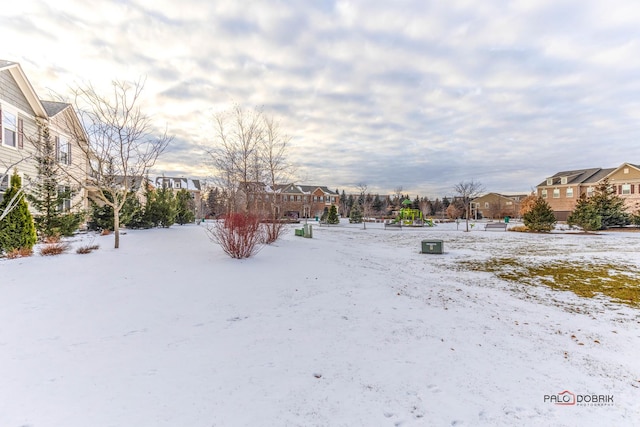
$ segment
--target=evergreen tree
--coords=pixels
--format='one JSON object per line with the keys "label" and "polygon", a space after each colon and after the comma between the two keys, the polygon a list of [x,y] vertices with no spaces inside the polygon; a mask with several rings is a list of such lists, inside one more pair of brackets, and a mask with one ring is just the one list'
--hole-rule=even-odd
{"label": "evergreen tree", "polygon": [[332,205],[328,213],[326,221],[329,224],[339,224],[340,220],[338,215],[336,206]]}
{"label": "evergreen tree", "polygon": [[587,199],[585,194],[582,194],[577,202],[574,210],[567,219],[568,225],[573,226],[575,225],[580,227],[585,231],[592,231],[601,229],[602,225],[602,218],[597,211],[596,206]]}
{"label": "evergreen tree", "polygon": [[10,252],[16,249],[31,249],[37,241],[35,225],[31,214],[30,214],[27,203],[24,199],[21,188],[21,179],[15,171],[11,178],[9,187],[4,194],[4,198],[0,204],[0,212],[4,213],[6,209],[11,209],[0,222],[0,252]]}
{"label": "evergreen tree", "polygon": [[[139,218],[144,216],[144,210],[137,197],[134,192],[129,192],[128,196],[119,213],[119,221],[122,226],[134,228],[149,228],[138,224],[143,221]],[[89,230],[113,230],[114,226],[114,220],[113,207],[107,204],[99,205],[93,201],[90,201],[91,209],[90,218],[88,224]]]}
{"label": "evergreen tree", "polygon": [[606,178],[596,186],[594,195],[587,200],[595,209],[598,214],[601,218],[601,229],[605,229],[611,227],[619,227],[629,224],[629,216],[625,211],[625,207],[624,200],[615,193],[607,178]]}
{"label": "evergreen tree", "polygon": [[161,188],[155,191],[155,196],[151,202],[152,203],[145,208],[149,211],[149,218],[155,226],[160,226],[167,228],[175,223],[176,215],[176,202],[173,191],[164,184]]}
{"label": "evergreen tree", "polygon": [[378,213],[382,212],[383,208],[384,207],[383,202],[378,194],[377,193],[374,197],[372,204],[372,209],[373,207],[374,212]]}
{"label": "evergreen tree", "polygon": [[57,160],[55,143],[50,136],[49,127],[44,125],[42,139],[38,153],[35,157],[36,162],[37,178],[30,180],[32,190],[25,196],[38,213],[34,217],[36,228],[42,237],[48,237],[56,235],[70,236],[75,232],[84,218],[84,212],[64,212],[65,200],[70,200],[73,195],[71,187],[60,185],[60,176],[62,172],[59,168]]}
{"label": "evergreen tree", "polygon": [[349,222],[352,223],[362,223],[363,221],[363,213],[361,205],[355,202],[351,209],[350,213]]}
{"label": "evergreen tree", "polygon": [[542,231],[547,232],[552,230],[555,226],[556,220],[552,210],[548,203],[542,198],[538,197],[530,210],[524,214],[523,219],[524,224],[532,231]]}
{"label": "evergreen tree", "polygon": [[193,223],[195,220],[194,207],[194,202],[192,197],[190,193],[186,189],[182,189],[177,192],[176,197],[176,213],[175,220],[178,224],[182,225],[188,223]]}

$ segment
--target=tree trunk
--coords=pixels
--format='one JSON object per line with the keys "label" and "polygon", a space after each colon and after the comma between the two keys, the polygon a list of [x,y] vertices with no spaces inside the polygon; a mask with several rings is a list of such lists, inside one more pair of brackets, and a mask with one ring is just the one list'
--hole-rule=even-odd
{"label": "tree trunk", "polygon": [[118,249],[119,247],[120,236],[119,223],[119,209],[114,208],[114,231],[115,241],[114,248]]}

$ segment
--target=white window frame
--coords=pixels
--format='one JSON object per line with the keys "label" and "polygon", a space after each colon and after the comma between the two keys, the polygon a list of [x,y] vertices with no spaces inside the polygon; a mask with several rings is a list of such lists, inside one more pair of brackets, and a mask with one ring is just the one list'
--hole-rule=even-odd
{"label": "white window frame", "polygon": [[587,198],[588,197],[594,196],[593,195],[595,191],[594,187],[588,187],[586,191]]}
{"label": "white window frame", "polygon": [[[18,149],[18,112],[13,109],[3,105],[2,110],[2,120],[0,123],[0,132],[2,132],[2,146]],[[13,132],[13,145],[7,144],[7,137],[6,130]],[[12,117],[15,123],[8,123],[8,115]]]}
{"label": "white window frame", "polygon": [[58,194],[66,192],[70,193],[69,194],[69,198],[63,198],[61,204],[59,208],[61,212],[70,212],[71,208],[71,199],[73,196],[72,191],[70,186],[66,185],[59,185],[58,188]]}
{"label": "white window frame", "polygon": [[553,185],[553,178],[547,178],[546,183],[547,181],[547,185]]}
{"label": "white window frame", "polygon": [[574,196],[574,194],[573,187],[568,187],[566,190],[566,197],[569,198],[573,198]]}
{"label": "white window frame", "polygon": [[553,190],[552,197],[555,199],[560,198],[560,189],[558,188],[554,188]]}
{"label": "white window frame", "polygon": [[567,184],[567,178],[568,177],[565,176],[561,177],[561,184]]}
{"label": "white window frame", "polygon": [[542,198],[545,199],[549,196],[548,195],[547,189],[542,189],[541,194]]}
{"label": "white window frame", "polygon": [[621,187],[621,195],[630,195],[631,193],[631,184],[622,184]]}
{"label": "white window frame", "polygon": [[69,141],[67,137],[63,135],[58,135],[57,142],[58,140],[58,148],[57,146],[58,154],[58,162],[65,165],[70,165],[70,145]]}

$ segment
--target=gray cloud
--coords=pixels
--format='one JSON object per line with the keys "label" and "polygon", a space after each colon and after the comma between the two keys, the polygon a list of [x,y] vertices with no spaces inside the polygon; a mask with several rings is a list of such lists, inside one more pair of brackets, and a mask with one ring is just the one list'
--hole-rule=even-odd
{"label": "gray cloud", "polygon": [[178,136],[162,162],[162,168],[205,177],[210,173],[202,159],[202,146],[208,144],[207,116],[236,102],[249,107],[259,106],[279,119],[286,132],[293,137],[291,154],[302,175],[311,182],[349,190],[361,181],[382,194],[400,186],[412,194],[444,195],[460,180],[480,179],[489,191],[526,191],[546,177],[560,170],[591,166],[614,167],[626,161],[638,162],[640,126],[640,9],[621,0],[568,2],[546,1],[522,4],[494,1],[472,4],[465,2],[381,1],[255,2],[147,1],[131,0],[91,7],[73,0],[62,0],[53,7],[39,1],[27,0],[11,11],[0,11],[0,23],[8,39],[17,40],[7,59],[20,61],[35,87],[51,87],[60,93],[74,80],[94,81],[146,76],[149,104],[155,116]]}

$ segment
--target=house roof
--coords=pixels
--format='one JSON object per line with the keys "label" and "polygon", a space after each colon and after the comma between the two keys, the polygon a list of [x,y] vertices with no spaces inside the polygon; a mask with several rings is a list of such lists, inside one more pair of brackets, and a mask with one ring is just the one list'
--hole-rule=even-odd
{"label": "house roof", "polygon": [[161,186],[165,183],[169,184],[170,188],[177,188],[174,183],[179,182],[180,184],[179,188],[188,190],[193,191],[200,191],[201,187],[200,180],[194,180],[189,178],[179,177],[173,177],[161,176],[155,178],[154,182],[156,186]]}
{"label": "house roof", "polygon": [[[566,177],[567,179],[566,184],[578,184],[592,182],[596,182],[604,176],[612,171],[614,169],[591,168],[584,169],[565,171],[559,172],[548,178],[541,182],[538,186],[547,186],[547,179],[552,179],[552,185],[557,185],[561,184],[561,178]],[[604,174],[602,176],[603,171],[609,171]]]}
{"label": "house roof", "polygon": [[39,100],[47,113],[48,117],[53,117],[58,114],[62,111],[71,106],[71,104],[61,102],[51,101]]}
{"label": "house roof", "polygon": [[43,117],[48,117],[47,112],[35,92],[31,84],[24,73],[19,63],[17,63],[5,60],[0,60],[0,71],[8,71],[16,82],[36,116]]}

